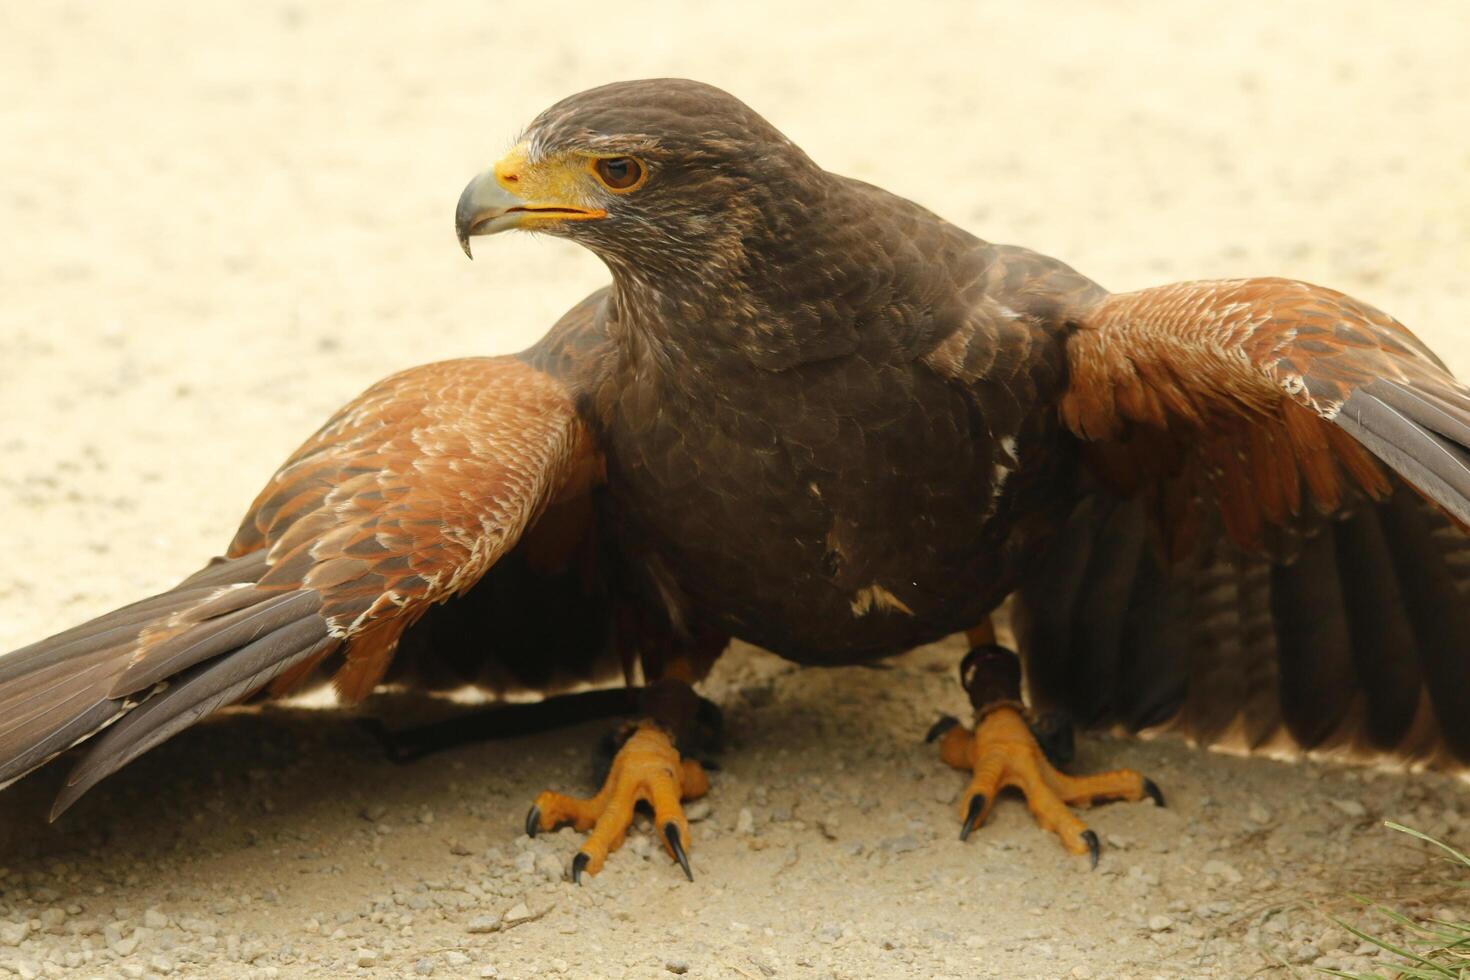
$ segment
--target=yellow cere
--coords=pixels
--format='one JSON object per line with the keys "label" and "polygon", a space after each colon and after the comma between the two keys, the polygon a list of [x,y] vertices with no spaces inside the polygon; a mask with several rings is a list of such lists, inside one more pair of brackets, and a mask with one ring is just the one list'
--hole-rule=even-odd
{"label": "yellow cere", "polygon": [[[523,201],[521,227],[542,221],[579,220],[604,217],[606,213],[588,192],[593,180],[581,158],[562,156],[532,163],[529,158],[527,145],[523,143],[516,146],[494,166],[495,178],[502,188]],[[544,216],[535,213],[541,209],[549,209]],[[575,209],[576,213],[551,209]]]}

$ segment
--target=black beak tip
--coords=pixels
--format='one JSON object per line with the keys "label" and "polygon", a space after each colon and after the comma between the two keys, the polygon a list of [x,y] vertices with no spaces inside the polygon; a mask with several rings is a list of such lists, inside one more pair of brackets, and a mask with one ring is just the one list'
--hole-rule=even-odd
{"label": "black beak tip", "polygon": [[466,256],[473,259],[470,243],[470,238],[474,231],[476,212],[474,201],[474,194],[478,178],[466,185],[456,205],[455,212],[455,230],[457,239]]}

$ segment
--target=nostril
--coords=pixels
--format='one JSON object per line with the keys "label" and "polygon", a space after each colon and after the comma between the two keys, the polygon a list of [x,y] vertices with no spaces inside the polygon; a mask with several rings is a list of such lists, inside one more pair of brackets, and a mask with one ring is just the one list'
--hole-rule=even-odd
{"label": "nostril", "polygon": [[503,175],[502,179],[506,182],[511,183],[519,182],[519,175],[514,173]]}

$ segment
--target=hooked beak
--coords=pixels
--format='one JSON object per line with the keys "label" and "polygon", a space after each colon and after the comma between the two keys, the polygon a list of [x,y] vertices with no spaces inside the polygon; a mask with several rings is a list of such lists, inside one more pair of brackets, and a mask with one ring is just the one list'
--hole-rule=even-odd
{"label": "hooked beak", "polygon": [[488,171],[471,180],[460,196],[455,215],[455,229],[459,243],[467,256],[473,259],[470,243],[471,236],[492,234],[516,226],[519,212],[514,211],[526,203],[500,186],[493,171]]}
{"label": "hooked beak", "polygon": [[455,216],[456,236],[466,255],[473,259],[469,239],[474,236],[495,234],[513,228],[537,229],[566,220],[593,220],[607,217],[607,211],[558,200],[538,200],[542,195],[523,196],[509,189],[513,187],[544,191],[548,197],[574,196],[566,193],[556,194],[558,190],[565,190],[562,180],[541,178],[522,182],[525,161],[524,152],[519,147],[510,156],[470,181],[459,198]]}

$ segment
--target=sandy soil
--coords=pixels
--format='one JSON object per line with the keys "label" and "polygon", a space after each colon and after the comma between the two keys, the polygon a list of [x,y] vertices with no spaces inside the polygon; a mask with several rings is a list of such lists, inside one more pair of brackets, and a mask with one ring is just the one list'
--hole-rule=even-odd
{"label": "sandy soil", "polygon": [[[1080,4],[845,5],[843,14],[763,0],[702,17],[675,5],[434,4],[413,12],[357,3],[7,4],[0,15],[0,481],[0,649],[10,648],[169,584],[218,550],[267,473],[335,406],[377,377],[418,361],[522,347],[604,276],[596,261],[568,244],[526,237],[489,242],[471,266],[449,233],[455,196],[537,110],[564,94],[614,78],[669,74],[697,76],[740,93],[826,165],[908,194],[987,237],[1057,253],[1114,289],[1193,277],[1279,273],[1335,285],[1395,312],[1467,372],[1470,298],[1470,8],[1454,2],[1402,11],[1366,0],[1270,5]],[[1044,977],[1248,976],[1378,962],[1330,921],[1355,912],[1351,890],[1435,910],[1451,901],[1426,853],[1378,826],[1387,817],[1467,843],[1466,792],[1447,778],[1206,755],[1176,743],[1088,739],[1079,766],[1138,766],[1164,786],[1172,806],[1114,805],[1090,816],[1108,848],[1096,874],[1066,856],[1011,803],[967,846],[956,841],[958,778],[918,742],[936,713],[961,708],[951,646],[914,652],[885,670],[800,671],[751,649],[729,655],[708,690],[725,708],[732,742],[696,835],[692,886],[638,833],[587,888],[561,881],[574,836],[519,837],[520,818],[537,789],[585,786],[600,723],[393,767],[345,714],[280,709],[199,726],[111,780],[55,827],[42,820],[62,772],[43,772],[0,797],[0,969],[21,975],[361,976]],[[372,704],[396,725],[406,713]]]}

